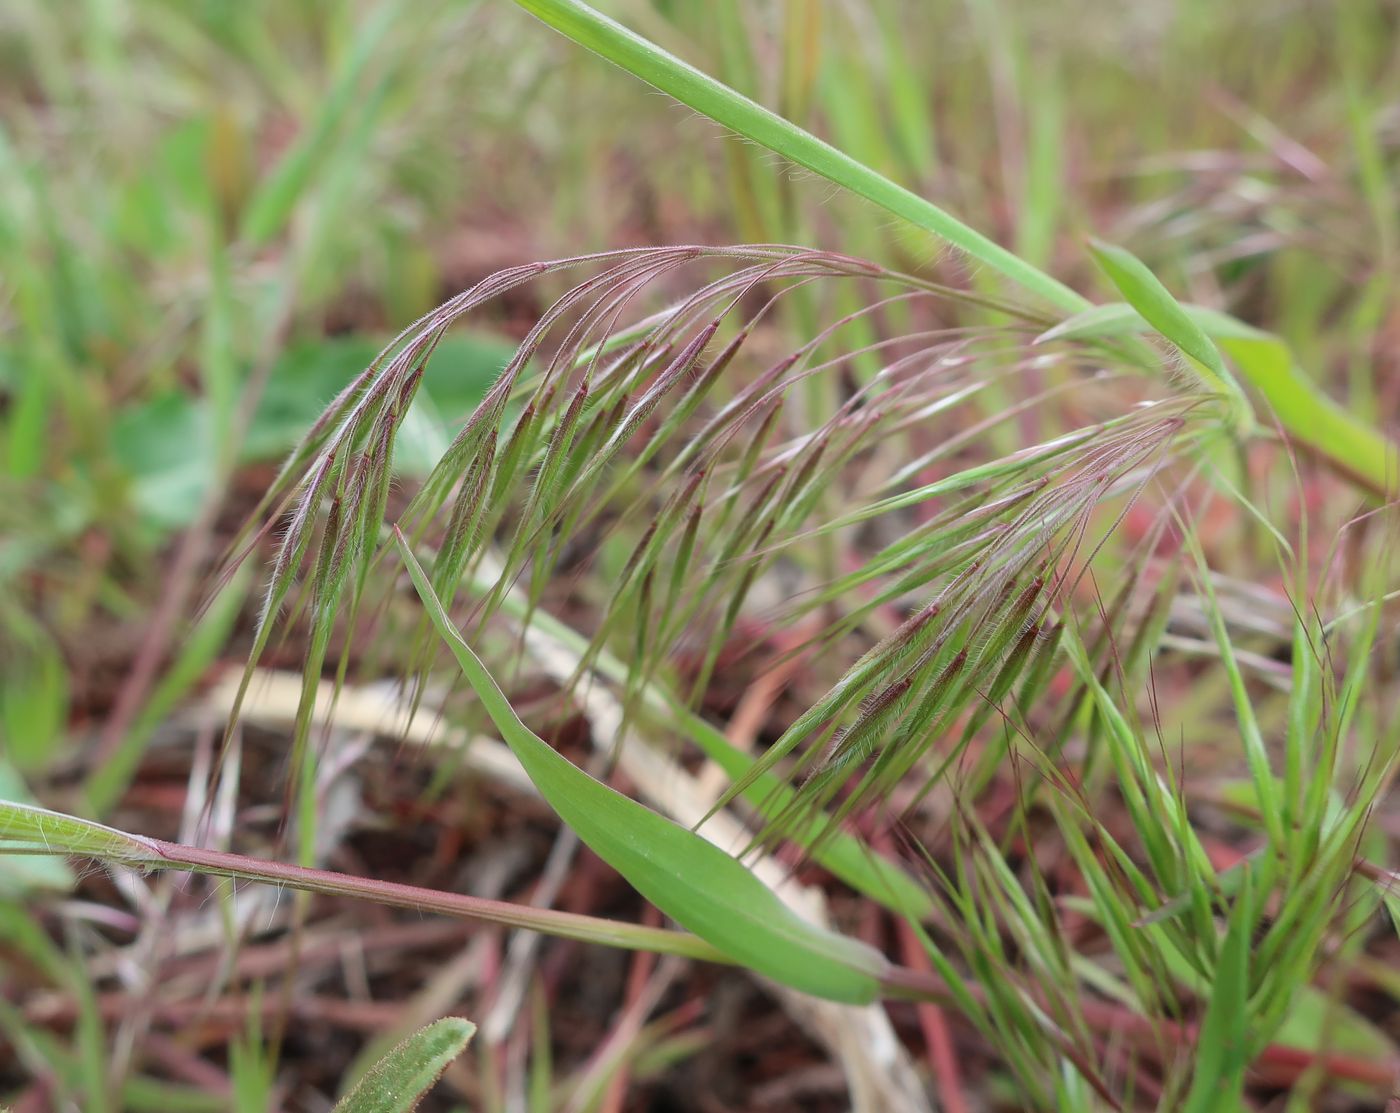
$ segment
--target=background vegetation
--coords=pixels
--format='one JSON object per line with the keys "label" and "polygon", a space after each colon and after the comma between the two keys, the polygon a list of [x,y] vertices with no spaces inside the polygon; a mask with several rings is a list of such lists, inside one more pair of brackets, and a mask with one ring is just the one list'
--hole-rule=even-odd
{"label": "background vegetation", "polygon": [[[11,2],[0,15],[0,794],[172,843],[659,927],[583,818],[564,830],[528,756],[531,737],[688,824],[731,782],[750,791],[720,813],[756,835],[768,885],[792,870],[837,926],[899,962],[874,1008],[833,1007],[698,960],[718,955],[689,936],[628,936],[637,955],[318,895],[0,856],[0,1098],[17,1109],[324,1109],[407,1030],[456,1012],[482,1027],[429,1102],[442,1109],[989,1108],[1383,1109],[1399,1067],[1391,890],[1396,822],[1386,797],[1400,732],[1393,489],[1305,446],[1325,412],[1276,415],[1247,369],[1282,352],[1362,429],[1395,431],[1400,397],[1396,166],[1400,143],[1400,9],[1387,0],[1267,5],[763,0],[600,4],[630,27],[938,205],[1093,302],[1133,301],[1173,346],[1142,345],[1118,324],[1049,305],[931,236],[659,95],[504,3]],[[826,255],[617,256],[523,275],[438,338],[413,404],[371,415],[395,442],[392,471],[370,472],[384,503],[316,525],[309,564],[288,574],[285,623],[260,625],[260,597],[289,522],[261,504],[301,476],[277,465],[398,330],[500,269],[631,246],[806,244]],[[653,364],[625,362],[633,323],[680,350],[706,323],[673,307],[711,280],[736,298],[716,320],[743,345],[691,413],[672,400],[632,428],[620,419]],[[1210,331],[1251,389],[1248,437],[1191,376],[1190,339],[1150,315],[1130,263],[1088,239],[1127,246],[1175,296],[1268,332]],[[797,351],[829,373],[786,378],[783,414],[740,413],[714,451],[713,531],[686,540],[685,443]],[[485,522],[454,532],[441,460],[472,409],[502,381],[502,432]],[[432,582],[478,649],[509,705],[479,704],[431,639],[383,521],[403,522]],[[587,338],[564,313],[516,379],[496,377],[558,296],[626,259],[658,268],[634,304]],[[715,735],[743,750],[807,754],[796,801],[744,776]],[[314,563],[337,536],[388,548],[347,587]],[[624,356],[569,418],[586,340],[603,336]],[[224,734],[245,660],[267,635],[238,730]],[[906,626],[949,585],[965,593],[939,626]],[[726,952],[660,890],[637,885],[658,906]],[[407,725],[394,680],[426,677]],[[823,697],[865,659],[880,666],[831,703]],[[743,962],[790,985],[811,964],[768,965]],[[148,867],[147,848],[79,845]],[[695,780],[699,813],[663,793]],[[954,684],[960,650],[982,671]],[[338,457],[323,439],[298,467]],[[533,395],[541,423],[512,425]]]}

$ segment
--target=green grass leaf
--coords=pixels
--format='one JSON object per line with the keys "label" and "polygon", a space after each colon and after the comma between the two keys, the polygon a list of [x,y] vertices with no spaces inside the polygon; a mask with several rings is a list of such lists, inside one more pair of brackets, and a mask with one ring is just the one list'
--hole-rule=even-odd
{"label": "green grass leaf", "polygon": [[333,1113],[408,1113],[415,1108],[440,1077],[450,1063],[464,1051],[476,1031],[475,1025],[461,1018],[450,1017],[439,1020],[410,1035],[379,1060],[354,1087],[334,1107]]}
{"label": "green grass leaf", "polygon": [[1225,364],[1220,352],[1208,335],[1149,269],[1131,253],[1120,247],[1095,240],[1090,243],[1094,258],[1133,308],[1156,330],[1178,348],[1188,358],[1204,385],[1214,392],[1229,395],[1236,408],[1236,417],[1241,418],[1250,413],[1246,400]]}
{"label": "green grass leaf", "polygon": [[[912,875],[892,859],[876,853],[855,834],[814,821],[807,830],[791,833],[796,842],[812,854],[813,859],[860,893],[896,911],[921,919],[933,913],[934,899]],[[734,746],[721,731],[686,707],[663,683],[651,682],[642,694],[658,727],[680,733],[720,767],[732,781],[744,780],[757,759]],[[531,609],[508,594],[502,601],[502,610],[522,621],[528,619],[534,629],[576,655],[588,653],[589,641],[547,612]],[[774,774],[759,775],[741,797],[766,818],[776,816],[793,803],[797,790]],[[627,679],[627,665],[606,649],[598,653],[592,666],[598,675],[620,684]],[[477,582],[478,590],[490,590],[490,582]]]}
{"label": "green grass leaf", "polygon": [[1194,1079],[1183,1108],[1184,1113],[1225,1113],[1241,1108],[1245,1069],[1249,1061],[1248,1025],[1251,946],[1255,918],[1253,886],[1248,869],[1235,899],[1215,970],[1209,1003],[1197,1042]]}
{"label": "green grass leaf", "polygon": [[1009,278],[1062,311],[1077,312],[1090,304],[1079,294],[933,204],[861,162],[681,60],[578,0],[515,0],[521,7],[574,41],[735,132],[865,198],[964,251],[972,259]]}
{"label": "green grass leaf", "polygon": [[163,857],[153,841],[87,820],[8,799],[0,799],[0,852],[76,856],[140,866],[146,866],[160,862]]}
{"label": "green grass leaf", "polygon": [[1274,416],[1291,437],[1321,453],[1348,474],[1377,494],[1386,495],[1400,491],[1400,446],[1318,390],[1296,362],[1287,344],[1276,335],[1247,328],[1222,329],[1216,335],[1219,344],[1243,375],[1264,398]]}
{"label": "green grass leaf", "polygon": [[[1225,313],[1199,305],[1181,304],[1179,308],[1234,364],[1242,378],[1264,399],[1273,415],[1293,439],[1326,457],[1336,466],[1379,495],[1400,489],[1400,446],[1321,392],[1301,369],[1287,343],[1277,335],[1249,325]],[[1036,342],[1109,339],[1136,335],[1153,327],[1134,305],[1118,302],[1095,306],[1068,318],[1038,336]]]}
{"label": "green grass leaf", "polygon": [[[39,891],[62,892],[72,888],[77,879],[70,867],[61,858],[45,856],[19,856],[0,854],[0,899],[11,899]],[[33,798],[19,774],[9,762],[0,757],[0,800],[32,802]]]}
{"label": "green grass leaf", "polygon": [[887,962],[873,948],[802,920],[736,859],[698,835],[593,779],[570,763],[524,725],[497,684],[458,631],[432,589],[428,576],[413,556],[403,535],[395,530],[396,541],[416,589],[430,617],[489,716],[547,802],[593,851],[620,872],[643,896],[676,921],[740,963],[783,984],[827,999],[864,1004],[876,999]]}

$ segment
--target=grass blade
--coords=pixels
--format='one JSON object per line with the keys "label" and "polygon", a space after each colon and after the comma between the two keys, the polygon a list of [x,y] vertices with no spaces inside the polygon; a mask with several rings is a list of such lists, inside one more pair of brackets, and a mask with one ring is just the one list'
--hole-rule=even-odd
{"label": "grass blade", "polygon": [[[1244,380],[1261,395],[1276,418],[1294,439],[1319,453],[1380,496],[1400,488],[1400,446],[1318,390],[1297,363],[1287,343],[1277,335],[1246,324],[1229,315],[1200,305],[1182,304],[1178,307],[1233,363]],[[1094,340],[1133,336],[1152,327],[1133,305],[1119,302],[1099,305],[1069,317],[1037,337],[1036,344],[1059,340]]]}
{"label": "grass blade", "polygon": [[1187,356],[1205,385],[1213,392],[1228,395],[1236,408],[1235,418],[1241,419],[1251,411],[1215,344],[1200,326],[1175,299],[1161,282],[1140,260],[1123,248],[1095,240],[1091,242],[1091,250],[1097,262],[1127,300],[1149,324]]}
{"label": "grass blade", "polygon": [[1250,952],[1254,924],[1253,889],[1247,869],[1234,904],[1216,968],[1210,1001],[1197,1043],[1194,1079],[1183,1108],[1185,1113],[1229,1113],[1242,1107],[1244,1072],[1250,1058],[1247,1038]]}
{"label": "grass blade", "polygon": [[668,915],[735,960],[784,984],[827,999],[866,1004],[877,997],[886,962],[874,949],[800,919],[736,859],[699,836],[589,777],[560,755],[523,724],[496,683],[447,615],[402,534],[395,530],[396,541],[416,589],[430,617],[490,717],[547,802],[593,851],[620,872],[643,896]]}
{"label": "grass blade", "polygon": [[890,211],[966,252],[971,258],[1018,283],[1029,292],[1064,311],[1077,312],[1090,304],[1079,294],[933,204],[782,117],[756,103],[577,0],[515,0],[521,7],[579,44],[619,66],[695,110],[755,142]]}

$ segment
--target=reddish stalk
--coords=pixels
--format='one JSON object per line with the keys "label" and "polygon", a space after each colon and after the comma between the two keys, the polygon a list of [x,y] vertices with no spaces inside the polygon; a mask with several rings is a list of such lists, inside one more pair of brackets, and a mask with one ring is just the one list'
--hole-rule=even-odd
{"label": "reddish stalk", "polygon": [[275,884],[323,894],[352,897],[419,912],[431,912],[631,950],[640,950],[723,963],[732,961],[707,943],[688,933],[615,921],[581,914],[518,905],[507,902],[254,858],[238,854],[192,847],[156,839],[142,839],[160,859],[143,861],[139,865],[194,870],[199,872]]}
{"label": "reddish stalk", "polygon": [[[942,1106],[949,1113],[969,1113],[969,1107],[964,1096],[961,1073],[945,1013],[937,1004],[930,1001],[918,1001],[916,1008]],[[901,959],[912,969],[923,975],[933,977],[933,972],[927,953],[907,921],[900,919],[897,925]]]}
{"label": "reddish stalk", "polygon": [[[183,1036],[198,1035],[200,1026],[215,1027],[226,1033],[245,1030],[249,1016],[257,1015],[264,1024],[277,1018],[284,1006],[276,996],[235,995],[208,1001],[201,998],[149,1002],[151,1018],[159,1024],[181,1030]],[[301,996],[293,998],[289,1018],[320,1026],[367,1033],[389,1031],[402,1020],[403,1007],[397,1002],[352,1001],[337,997]],[[66,1028],[80,1021],[81,1010],[75,997],[54,995],[31,1003],[23,1010],[27,1024]],[[104,1020],[116,1021],[128,1015],[138,1002],[128,993],[107,993],[95,998],[96,1013]]]}
{"label": "reddish stalk", "polygon": [[[624,1002],[609,1038],[604,1041],[601,1051],[605,1052],[614,1044],[635,1036],[645,1018],[637,1014],[646,994],[647,984],[656,968],[656,956],[639,951],[632,959],[624,993]],[[630,1065],[624,1060],[618,1067],[609,1083],[599,1107],[599,1113],[621,1113],[631,1077]],[[654,923],[657,917],[649,907],[646,918]]]}

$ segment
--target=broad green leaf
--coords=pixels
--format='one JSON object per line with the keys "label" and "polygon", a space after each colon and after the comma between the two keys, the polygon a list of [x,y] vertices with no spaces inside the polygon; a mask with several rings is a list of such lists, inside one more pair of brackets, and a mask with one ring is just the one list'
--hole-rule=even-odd
{"label": "broad green leaf", "polygon": [[133,506],[149,525],[166,531],[187,526],[195,519],[213,487],[215,476],[214,444],[207,402],[194,400],[184,392],[174,391],[154,398],[119,414],[112,425],[111,442],[115,458],[130,480]]}
{"label": "broad green leaf", "polygon": [[401,533],[395,530],[396,541],[418,593],[430,617],[489,716],[547,802],[570,828],[656,907],[736,961],[778,982],[823,998],[852,1003],[868,1003],[877,997],[887,962],[873,948],[802,920],[736,859],[698,835],[593,779],[560,755],[521,722],[505,696],[450,619]]}
{"label": "broad green leaf", "polygon": [[[293,344],[278,360],[260,399],[241,451],[244,461],[265,461],[281,457],[293,448],[322,413],[326,405],[381,351],[383,338],[356,336]],[[513,346],[489,334],[458,331],[440,340],[424,372],[423,384],[408,414],[409,429],[425,430],[427,436],[447,442],[458,429],[464,416],[475,408],[515,351]],[[395,449],[395,468],[402,473],[426,476],[438,458],[408,434]]]}
{"label": "broad green leaf", "polygon": [[379,1060],[352,1089],[334,1107],[333,1113],[410,1113],[437,1081],[450,1063],[464,1051],[476,1031],[475,1025],[461,1018],[448,1017],[439,1020],[410,1035]]}

